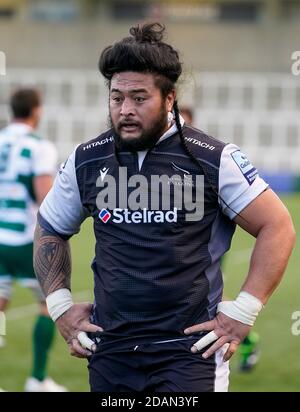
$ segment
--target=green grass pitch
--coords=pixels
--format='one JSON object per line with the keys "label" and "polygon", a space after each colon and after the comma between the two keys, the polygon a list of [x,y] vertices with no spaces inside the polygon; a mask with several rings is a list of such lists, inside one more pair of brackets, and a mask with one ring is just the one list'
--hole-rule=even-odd
{"label": "green grass pitch", "polygon": [[[255,370],[247,374],[241,374],[238,370],[238,359],[236,355],[231,362],[231,391],[300,391],[300,336],[293,336],[291,332],[292,322],[292,312],[300,310],[299,265],[300,248],[298,239],[297,245],[289,264],[286,274],[278,290],[274,294],[256,322],[255,329],[260,335],[261,359]],[[31,333],[34,320],[35,305],[30,292],[16,286],[12,304],[7,314],[7,345],[0,350],[0,387],[8,391],[22,391],[25,380],[29,373],[31,358]],[[91,223],[87,222],[83,227],[80,235],[73,238],[72,243],[73,269],[72,282],[73,293],[81,300],[92,300],[93,279],[90,264],[93,254],[94,245],[91,230]],[[54,348],[50,360],[49,375],[59,383],[67,386],[70,391],[89,391],[86,361],[69,356],[67,347],[62,338],[57,334]],[[238,228],[233,241],[232,248],[226,258],[224,270],[225,276],[225,293],[228,298],[234,298],[238,292],[247,271],[251,249],[255,240]],[[282,198],[293,216],[297,232],[300,233],[300,194]]]}

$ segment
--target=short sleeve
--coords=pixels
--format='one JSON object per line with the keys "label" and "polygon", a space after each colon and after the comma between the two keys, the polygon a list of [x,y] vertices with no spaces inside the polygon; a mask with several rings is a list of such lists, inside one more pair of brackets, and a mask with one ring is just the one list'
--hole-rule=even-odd
{"label": "short sleeve", "polygon": [[89,216],[88,211],[82,205],[76,177],[75,164],[75,155],[76,151],[74,151],[65,163],[61,167],[54,182],[52,189],[48,193],[40,207],[39,212],[43,219],[50,224],[57,233],[70,236],[79,232],[81,223]]}
{"label": "short sleeve", "polygon": [[255,168],[247,157],[236,145],[228,144],[223,150],[221,157],[219,173],[219,187],[220,203],[223,213],[232,219],[253,201],[257,197],[268,188],[268,184],[260,177],[256,168]]}
{"label": "short sleeve", "polygon": [[36,142],[35,149],[33,155],[33,163],[32,167],[33,169],[33,173],[35,176],[48,175],[54,176],[57,171],[57,151],[53,143],[49,141],[45,140],[40,140]]}

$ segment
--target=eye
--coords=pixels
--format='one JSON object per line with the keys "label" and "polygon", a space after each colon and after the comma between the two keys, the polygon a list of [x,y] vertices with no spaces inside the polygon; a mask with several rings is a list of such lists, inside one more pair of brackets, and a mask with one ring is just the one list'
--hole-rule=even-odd
{"label": "eye", "polygon": [[135,101],[138,101],[136,102],[141,103],[145,101],[146,99],[143,97],[142,97],[138,96],[140,97],[135,97]]}
{"label": "eye", "polygon": [[122,99],[121,98],[120,96],[113,96],[112,95],[111,100],[116,103],[120,103]]}

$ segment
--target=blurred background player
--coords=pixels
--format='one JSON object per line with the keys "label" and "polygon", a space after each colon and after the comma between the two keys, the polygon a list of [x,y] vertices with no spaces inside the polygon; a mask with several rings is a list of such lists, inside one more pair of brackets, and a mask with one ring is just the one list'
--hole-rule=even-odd
{"label": "blurred background player", "polygon": [[[250,332],[239,346],[238,351],[240,358],[239,367],[240,371],[245,372],[251,371],[258,361],[260,356],[260,351],[258,345],[259,339],[259,335],[254,331],[250,331]],[[185,121],[188,126],[194,126],[194,113],[192,108],[188,106],[182,106],[180,112]],[[225,254],[222,258],[221,263],[222,268],[224,269]]]}
{"label": "blurred background player", "polygon": [[182,106],[180,109],[180,113],[181,115],[184,119],[186,125],[194,127],[194,115],[193,111],[190,107],[186,106]]}
{"label": "blurred background player", "polygon": [[[48,315],[43,294],[36,280],[32,263],[33,257],[33,237],[37,208],[43,200],[53,183],[53,176],[56,171],[57,159],[56,149],[52,143],[42,139],[34,133],[39,123],[42,111],[40,94],[36,89],[22,88],[12,94],[10,104],[13,118],[12,123],[0,131],[0,311],[5,311],[11,299],[13,281],[18,281],[21,285],[31,289],[39,303],[39,313],[36,320],[33,332],[33,362],[31,374],[25,384],[25,391],[32,392],[61,392],[67,390],[47,377],[48,354],[53,343],[55,325]],[[6,344],[3,339],[2,345]]]}

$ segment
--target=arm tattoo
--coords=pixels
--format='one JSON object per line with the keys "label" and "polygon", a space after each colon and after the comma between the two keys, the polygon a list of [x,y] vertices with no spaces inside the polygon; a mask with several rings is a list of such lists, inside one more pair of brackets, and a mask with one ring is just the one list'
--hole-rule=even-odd
{"label": "arm tattoo", "polygon": [[71,269],[71,259],[69,242],[64,240],[58,236],[55,235],[42,228],[38,223],[35,230],[34,245],[34,270],[41,287],[46,296],[58,289],[65,288],[70,289]]}

